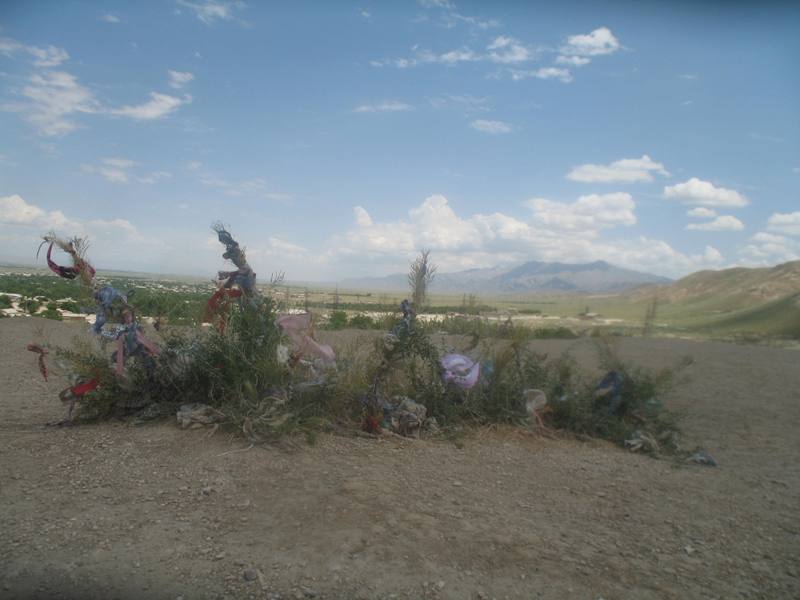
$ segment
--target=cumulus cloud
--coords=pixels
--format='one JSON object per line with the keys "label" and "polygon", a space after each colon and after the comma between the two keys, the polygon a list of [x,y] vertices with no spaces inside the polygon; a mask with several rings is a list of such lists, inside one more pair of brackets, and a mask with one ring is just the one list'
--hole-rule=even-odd
{"label": "cumulus cloud", "polygon": [[78,226],[75,222],[69,219],[60,211],[48,211],[26,202],[21,196],[15,194],[10,196],[0,197],[0,225],[7,226],[24,226],[38,228],[45,231],[72,228]]}
{"label": "cumulus cloud", "polygon": [[766,266],[800,259],[800,241],[795,240],[784,236],[766,232],[760,232],[749,238],[749,243],[740,249],[739,253],[742,258],[742,263],[754,266]]}
{"label": "cumulus cloud", "polygon": [[709,182],[693,177],[686,182],[664,187],[664,196],[669,199],[674,199],[686,203],[710,207],[743,207],[749,203],[748,199],[737,191],[715,186]]}
{"label": "cumulus cloud", "polygon": [[105,22],[114,24],[119,23],[120,23],[120,19],[116,16],[112,14],[105,14],[99,19]]}
{"label": "cumulus cloud", "polygon": [[575,203],[565,203],[539,198],[528,200],[527,204],[534,212],[534,220],[546,226],[553,226],[566,230],[581,230],[585,232],[590,232],[620,225],[632,225],[636,223],[635,204],[630,194],[620,193],[582,195]]}
{"label": "cumulus cloud", "polygon": [[567,178],[574,181],[597,183],[629,183],[654,180],[653,173],[665,176],[669,175],[662,163],[655,162],[646,154],[640,158],[622,159],[608,165],[586,164],[575,167],[567,174]]}
{"label": "cumulus cloud", "polygon": [[744,225],[740,220],[733,216],[727,215],[722,215],[708,222],[702,223],[692,223],[686,226],[686,230],[715,231],[740,231],[744,229]]}
{"label": "cumulus cloud", "polygon": [[610,30],[606,27],[600,27],[587,34],[582,34],[569,36],[565,44],[560,49],[561,56],[572,57],[590,57],[611,54],[619,50],[621,46],[618,40]]}
{"label": "cumulus cloud", "polygon": [[454,270],[533,260],[572,262],[584,262],[602,259],[621,266],[672,275],[681,275],[690,271],[719,264],[723,259],[717,250],[710,247],[701,255],[686,255],[676,250],[664,241],[641,237],[625,240],[616,235],[614,241],[604,241],[600,234],[604,228],[634,223],[632,200],[626,193],[583,197],[571,204],[548,201],[531,201],[532,217],[527,221],[500,213],[476,214],[466,217],[459,216],[443,195],[432,195],[410,210],[405,218],[390,222],[380,222],[373,219],[364,207],[354,208],[354,226],[342,235],[336,236],[329,242],[331,264],[341,260],[351,265],[356,262],[367,271],[405,270],[408,261],[423,247],[431,247],[442,270]]}
{"label": "cumulus cloud", "polygon": [[558,64],[576,67],[584,66],[592,61],[588,57],[575,56],[568,56],[558,55],[555,62]]}
{"label": "cumulus cloud", "polygon": [[503,134],[512,132],[512,127],[508,124],[502,121],[478,119],[471,122],[469,126],[478,131],[491,134]]}
{"label": "cumulus cloud", "polygon": [[369,104],[361,105],[352,110],[357,113],[371,113],[394,112],[404,112],[413,110],[413,106],[396,100],[387,100],[377,104]]}
{"label": "cumulus cloud", "polygon": [[178,4],[188,9],[202,22],[208,26],[218,21],[234,20],[237,12],[246,8],[246,4],[241,1],[218,1],[208,0],[204,2],[191,2],[187,0],[177,0]]}
{"label": "cumulus cloud", "polygon": [[504,64],[513,64],[530,61],[535,57],[535,52],[515,38],[506,36],[499,36],[487,46],[488,54],[488,59],[495,63]]}
{"label": "cumulus cloud", "polygon": [[717,216],[717,212],[711,209],[706,208],[702,207],[697,207],[687,211],[687,216],[695,218],[712,218]]}
{"label": "cumulus cloud", "polygon": [[170,78],[169,85],[175,89],[180,89],[182,88],[194,79],[194,75],[190,72],[183,72],[171,70],[168,70],[169,78]]}
{"label": "cumulus cloud", "polygon": [[769,217],[767,227],[771,231],[796,236],[800,236],[800,211],[796,211],[791,213],[774,213]]}

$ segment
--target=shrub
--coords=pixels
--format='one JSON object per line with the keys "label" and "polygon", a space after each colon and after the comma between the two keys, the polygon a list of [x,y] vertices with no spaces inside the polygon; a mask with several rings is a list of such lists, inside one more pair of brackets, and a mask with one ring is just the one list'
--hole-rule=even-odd
{"label": "shrub", "polygon": [[12,307],[12,303],[11,299],[8,295],[2,294],[0,294],[0,309],[6,308],[10,308]]}
{"label": "shrub", "polygon": [[333,311],[330,316],[327,324],[327,328],[332,330],[336,330],[343,329],[347,327],[348,321],[347,313],[343,311]]}
{"label": "shrub", "polygon": [[42,303],[35,299],[30,298],[26,298],[19,303],[20,308],[21,308],[30,314],[35,314],[40,307]]}
{"label": "shrub", "polygon": [[353,328],[360,329],[370,329],[374,328],[376,324],[373,318],[367,315],[358,314],[360,315],[355,315],[349,319],[348,325]]}

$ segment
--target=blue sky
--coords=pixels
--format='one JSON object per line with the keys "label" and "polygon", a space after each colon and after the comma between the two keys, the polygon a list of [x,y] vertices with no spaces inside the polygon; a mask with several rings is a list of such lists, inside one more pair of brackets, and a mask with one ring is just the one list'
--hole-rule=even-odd
{"label": "blue sky", "polygon": [[63,235],[89,235],[91,260],[101,268],[209,275],[224,264],[209,224],[221,219],[245,246],[256,272],[285,271],[290,280],[326,280],[403,271],[420,248],[429,248],[442,271],[536,260],[579,262],[602,259],[623,266],[675,277],[700,269],[770,265],[800,257],[800,4],[771,2],[500,2],[400,1],[257,3],[189,0],[153,2],[3,2],[0,13],[0,260],[32,262],[39,236],[53,229]]}

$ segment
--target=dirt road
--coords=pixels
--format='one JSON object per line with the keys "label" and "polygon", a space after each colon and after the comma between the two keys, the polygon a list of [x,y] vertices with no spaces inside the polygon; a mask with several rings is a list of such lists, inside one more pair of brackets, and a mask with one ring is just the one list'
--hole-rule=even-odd
{"label": "dirt road", "polygon": [[[177,429],[172,423],[136,426],[118,422],[51,430],[41,424],[64,414],[55,394],[65,385],[58,377],[44,383],[25,344],[36,339],[64,345],[81,327],[34,318],[0,320],[0,598],[232,598],[632,598],[800,598],[800,351],[671,340],[622,339],[620,354],[645,366],[669,365],[688,353],[694,358],[687,385],[675,391],[668,404],[686,410],[685,446],[704,445],[721,464],[718,468],[674,464],[630,453],[603,443],[544,438],[508,429],[480,430],[468,436],[462,449],[441,441],[320,437],[315,446],[250,448],[240,439]],[[555,354],[569,348],[581,363],[592,366],[594,355],[589,340],[535,342],[537,349]]]}

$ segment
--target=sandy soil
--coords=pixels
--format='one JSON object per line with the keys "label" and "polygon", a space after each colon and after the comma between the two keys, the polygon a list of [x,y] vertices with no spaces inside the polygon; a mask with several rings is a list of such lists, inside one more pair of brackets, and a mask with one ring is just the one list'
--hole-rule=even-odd
{"label": "sandy soil", "polygon": [[[23,318],[0,320],[0,598],[534,598],[637,599],[660,598],[800,598],[800,353],[792,350],[670,340],[622,339],[620,353],[646,366],[670,365],[687,353],[694,358],[689,381],[668,402],[687,411],[685,444],[705,446],[721,463],[718,468],[674,464],[633,454],[602,443],[545,438],[504,428],[472,432],[461,449],[444,442],[322,436],[314,447],[301,442],[285,448],[250,448],[239,439],[178,429],[171,423],[137,426],[115,423],[55,429],[42,424],[64,414],[55,394],[65,385],[56,377],[44,383],[25,344],[36,339],[64,345],[83,327]],[[568,349],[589,367],[595,359],[589,340],[535,342],[536,348],[555,354]]]}

